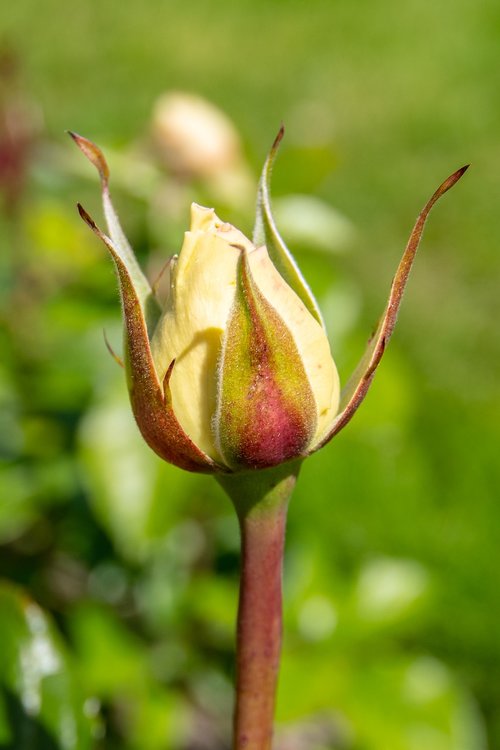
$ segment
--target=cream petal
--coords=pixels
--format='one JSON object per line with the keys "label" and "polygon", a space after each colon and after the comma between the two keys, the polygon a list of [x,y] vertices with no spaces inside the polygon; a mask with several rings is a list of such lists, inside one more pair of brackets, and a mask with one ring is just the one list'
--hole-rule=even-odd
{"label": "cream petal", "polygon": [[159,376],[163,376],[171,362],[175,360],[170,386],[174,411],[183,428],[199,448],[214,458],[217,454],[212,433],[212,422],[216,400],[216,374],[221,341],[233,303],[236,285],[237,262],[241,251],[232,244],[253,248],[249,240],[235,228],[220,221],[212,209],[207,209],[193,204],[191,230],[186,233],[173,278],[173,289],[164,314],[157,327],[151,343],[152,352]]}
{"label": "cream petal", "polygon": [[151,349],[159,377],[163,377],[174,358],[175,364],[170,381],[173,408],[181,426],[201,450],[214,459],[220,459],[214,440],[212,422],[216,407],[217,389],[217,369],[222,339],[235,298],[238,260],[242,248],[247,252],[251,272],[261,292],[283,319],[293,335],[315,397],[317,414],[317,428],[309,447],[314,447],[325,435],[338,409],[339,393],[339,380],[324,330],[275,268],[265,247],[257,248],[236,228],[220,220],[213,210],[192,204],[191,230],[186,234],[172,280],[172,291],[165,311],[152,338]]}

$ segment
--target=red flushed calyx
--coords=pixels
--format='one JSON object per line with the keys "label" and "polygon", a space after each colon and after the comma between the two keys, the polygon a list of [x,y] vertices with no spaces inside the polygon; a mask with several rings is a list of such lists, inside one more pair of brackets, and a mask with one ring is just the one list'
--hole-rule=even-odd
{"label": "red flushed calyx", "polygon": [[243,251],[239,260],[237,293],[224,339],[219,370],[219,389],[215,428],[219,450],[226,464],[237,471],[246,468],[258,469],[273,466],[301,455],[307,448],[316,426],[316,409],[314,397],[292,334],[282,319],[256,286],[252,277],[247,253]]}

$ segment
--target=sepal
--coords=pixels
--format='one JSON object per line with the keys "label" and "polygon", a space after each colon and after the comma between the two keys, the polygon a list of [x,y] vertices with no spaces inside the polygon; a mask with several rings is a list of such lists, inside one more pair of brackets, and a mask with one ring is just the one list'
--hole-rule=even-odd
{"label": "sepal", "polygon": [[428,216],[435,203],[463,176],[469,165],[466,165],[449,176],[438,188],[425,205],[418,217],[407,244],[392,283],[388,301],[374,334],[370,337],[366,350],[348,381],[341,392],[340,409],[326,437],[317,445],[312,447],[311,453],[327,443],[348,424],[364,399],[373,380],[376,371],[394,329],[403,295]]}
{"label": "sepal", "polygon": [[180,426],[173,410],[169,386],[169,381],[174,363],[168,368],[163,384],[159,382],[152,357],[143,309],[126,264],[113,241],[102,232],[82,207],[78,205],[81,217],[106,246],[113,260],[118,274],[125,326],[125,362],[129,392],[134,415],[143,437],[153,450],[163,459],[189,471],[212,473],[225,470],[206,455],[193,443]]}
{"label": "sepal", "polygon": [[284,127],[282,124],[264,164],[258,187],[256,215],[253,237],[253,242],[256,247],[266,244],[271,260],[285,281],[301,300],[307,309],[323,328],[325,328],[321,313],[312,293],[299,268],[277,229],[272,213],[270,199],[270,183],[272,170],[279,146],[284,135]]}
{"label": "sepal", "polygon": [[[238,265],[236,297],[223,340],[221,357],[219,365],[217,407],[214,422],[214,429],[217,447],[226,464],[234,470],[268,468],[304,454],[315,431],[317,419],[315,400],[300,356],[292,334],[283,320],[258,288],[252,275],[247,251],[241,247]],[[264,246],[253,253],[266,252]]]}
{"label": "sepal", "polygon": [[71,131],[67,131],[82,152],[98,171],[100,177],[103,208],[109,235],[117,254],[125,266],[143,312],[147,327],[149,338],[151,338],[161,313],[160,306],[148,281],[140,267],[133,251],[123,231],[111,199],[109,189],[109,168],[102,152],[92,141]]}

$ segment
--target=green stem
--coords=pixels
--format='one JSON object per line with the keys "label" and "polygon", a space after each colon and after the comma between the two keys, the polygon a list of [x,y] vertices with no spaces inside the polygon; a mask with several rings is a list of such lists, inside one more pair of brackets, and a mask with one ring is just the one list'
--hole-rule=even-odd
{"label": "green stem", "polygon": [[282,565],[288,502],[294,487],[301,462],[294,462],[271,469],[226,476],[220,474],[217,478],[233,502],[239,518],[242,544],[242,558],[237,630],[236,685],[236,699],[234,719],[234,750],[267,750],[271,749],[276,690],[279,671],[282,625]]}

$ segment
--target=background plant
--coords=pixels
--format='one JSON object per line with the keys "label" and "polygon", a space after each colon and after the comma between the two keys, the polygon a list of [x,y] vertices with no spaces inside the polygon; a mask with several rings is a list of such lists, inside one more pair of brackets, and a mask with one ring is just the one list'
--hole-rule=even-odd
{"label": "background plant", "polygon": [[[220,206],[220,186],[172,178],[155,156],[144,166],[153,101],[167,88],[194,90],[218,104],[236,122],[250,176],[256,176],[270,136],[282,118],[289,132],[273,185],[282,228],[327,315],[337,362],[346,372],[364,346],[358,336],[375,321],[415,211],[427,197],[428,188],[468,159],[475,170],[429,228],[396,336],[360,417],[330,447],[306,463],[291,507],[286,570],[286,635],[278,711],[282,745],[301,742],[303,747],[439,748],[495,746],[499,741],[498,532],[498,223],[497,218],[499,109],[495,74],[500,22],[496,3],[444,2],[435,7],[382,0],[361,6],[346,2],[282,3],[167,3],[83,4],[70,8],[50,0],[42,18],[27,0],[0,12],[3,28],[18,51],[21,73],[16,85],[38,142],[22,202],[2,219],[1,259],[4,326],[1,345],[2,451],[0,525],[2,574],[36,599],[56,623],[58,644],[74,673],[76,711],[97,736],[106,728],[105,748],[215,747],[226,739],[237,572],[237,530],[227,501],[209,484],[161,465],[142,449],[129,414],[121,374],[102,350],[102,320],[116,349],[119,345],[119,322],[111,270],[71,208],[87,189],[85,205],[99,213],[91,169],[80,172],[62,131],[74,127],[114,150],[114,191],[144,260],[177,248],[186,220],[187,195]],[[325,203],[308,205],[338,229],[331,244],[284,219],[294,213],[289,194],[312,194]],[[8,588],[1,611],[2,639],[22,632],[15,596]],[[236,205],[227,198],[226,217],[243,228],[251,228],[253,189]],[[8,690],[2,716],[19,710],[18,677],[2,668]],[[64,746],[55,722],[45,717],[39,746]],[[333,204],[343,218],[324,209]]]}

